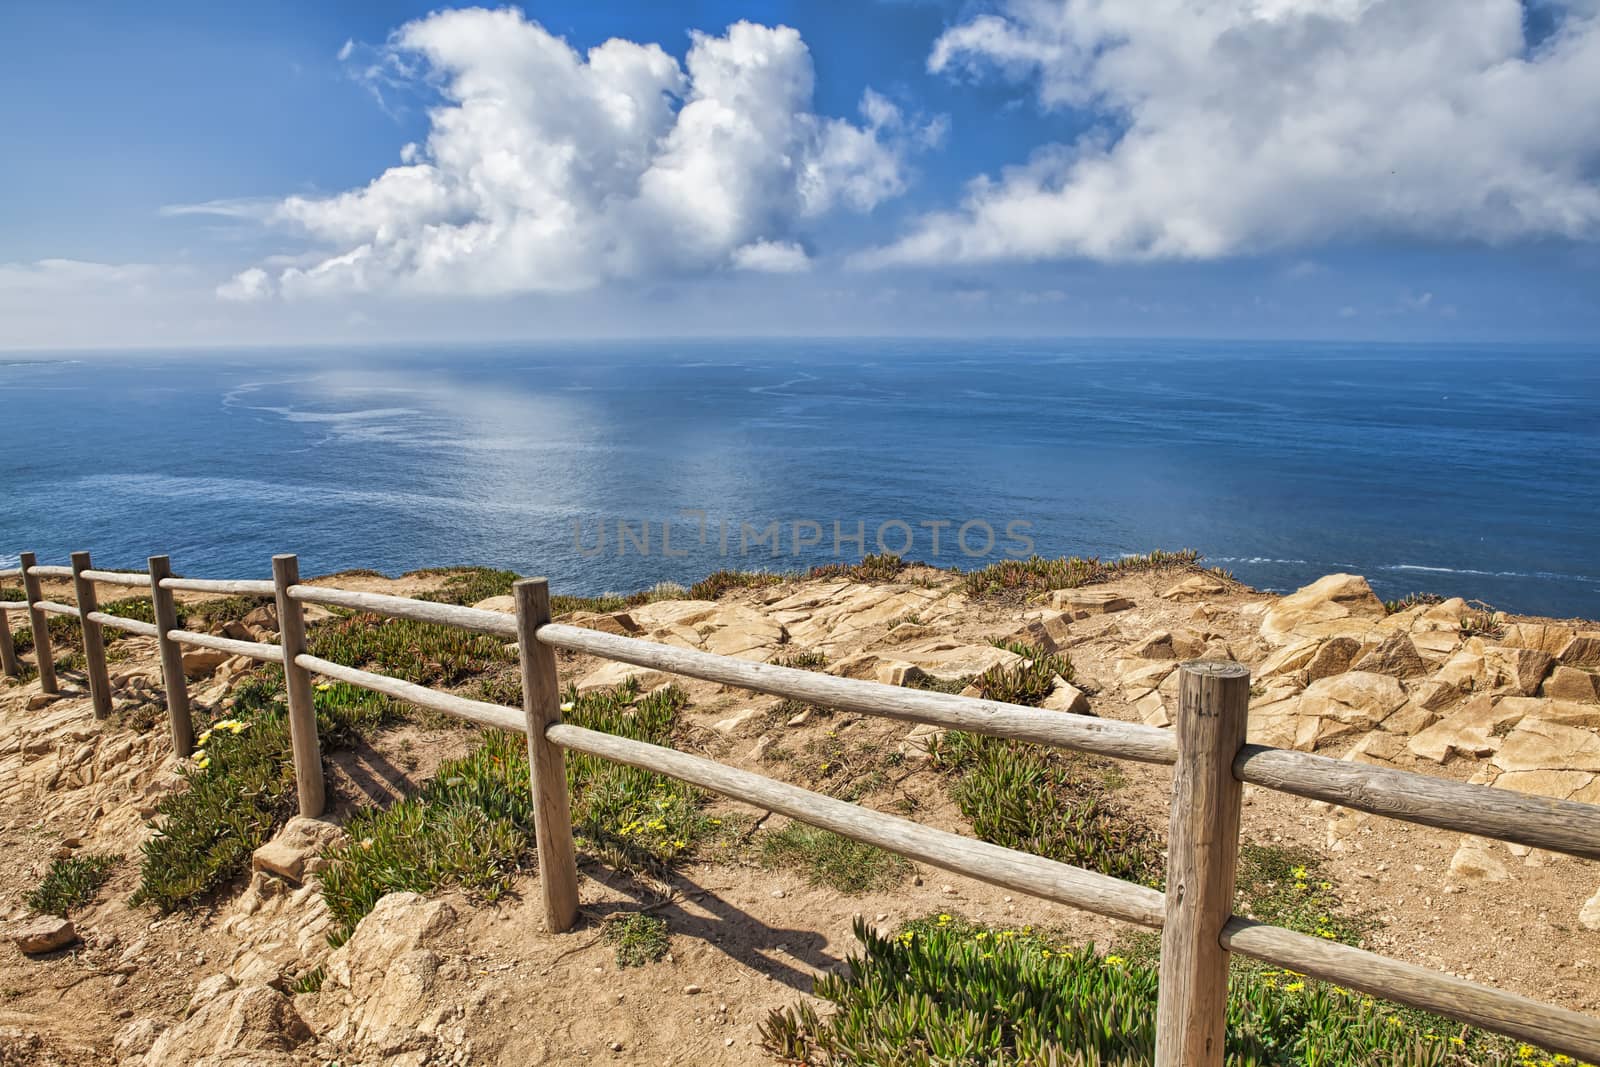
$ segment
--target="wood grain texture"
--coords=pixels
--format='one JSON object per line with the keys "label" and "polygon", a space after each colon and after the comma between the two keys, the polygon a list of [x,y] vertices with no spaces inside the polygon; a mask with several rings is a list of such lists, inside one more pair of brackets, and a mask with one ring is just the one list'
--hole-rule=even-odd
{"label": "wood grain texture", "polygon": [[540,643],[633,664],[786,697],[836,709],[1036,742],[1143,762],[1172,764],[1176,759],[1176,741],[1169,731],[1144,725],[900,687],[711,654],[551,622],[538,630]]}
{"label": "wood grain texture", "polygon": [[76,606],[50,600],[39,600],[34,605],[47,614],[54,614],[75,617],[79,617],[79,610]]}
{"label": "wood grain texture", "polygon": [[1586,1062],[1600,1063],[1600,1019],[1563,1009],[1348,946],[1235,916],[1225,925],[1220,941],[1231,951],[1345,987],[1431,1011],[1509,1035]]}
{"label": "wood grain texture", "polygon": [[10,621],[6,605],[14,605],[14,609],[25,609],[24,602],[0,601],[0,673],[12,677],[18,677],[21,672],[10,627]]}
{"label": "wood grain texture", "polygon": [[69,579],[74,576],[71,567],[52,565],[31,565],[24,563],[23,567],[24,571],[30,571],[38,578],[64,578]]}
{"label": "wood grain texture", "polygon": [[24,590],[28,605],[30,628],[33,638],[36,664],[41,692],[52,694],[60,692],[55,673],[46,612],[38,606],[42,599],[35,553],[25,552],[19,555]]}
{"label": "wood grain texture", "polygon": [[1174,726],[1180,754],[1174,772],[1169,830],[1164,930],[1161,943],[1155,1067],[1222,1067],[1225,1051],[1229,955],[1220,942],[1221,929],[1231,916],[1237,864],[1242,788],[1231,767],[1246,737],[1249,697],[1249,668],[1228,661],[1194,661],[1180,665],[1178,712]]}
{"label": "wood grain texture", "polygon": [[169,590],[236,595],[275,596],[275,582],[262,580],[219,580],[166,577],[161,580],[162,587]]}
{"label": "wood grain texture", "polygon": [[273,586],[279,625],[279,654],[284,665],[287,702],[300,815],[310,817],[320,816],[325,808],[325,791],[310,673],[295,660],[307,650],[302,606],[288,595],[289,588],[299,583],[298,558],[291,554],[273,556]]}
{"label": "wood grain texture", "polygon": [[93,611],[89,616],[95,622],[102,626],[142,636],[155,638],[159,637],[158,629],[155,625],[137,620],[110,615],[101,611]]}
{"label": "wood grain texture", "polygon": [[565,932],[575,924],[579,902],[564,750],[547,736],[548,727],[561,723],[560,696],[556,661],[552,648],[536,640],[536,631],[551,620],[548,584],[544,577],[518,580],[514,586],[524,710],[528,740],[531,786],[535,801],[535,825],[541,886],[548,929],[554,933]]}
{"label": "wood grain texture", "polygon": [[549,729],[549,737],[570,749],[674,777],[731,798],[904,855],[918,861],[992,884],[1158,930],[1163,922],[1162,893],[1151,888],[922,825],[686,753],[562,723]]}
{"label": "wood grain texture", "polygon": [[170,630],[167,637],[179,644],[210,649],[236,655],[243,656],[265,662],[283,663],[284,658],[283,649],[277,645],[231,639],[209,634],[179,630]]}
{"label": "wood grain texture", "polygon": [[1234,764],[1235,774],[1243,781],[1299,796],[1418,824],[1492,838],[1591,859],[1600,859],[1600,806],[1533,795],[1295,751],[1246,744]]}
{"label": "wood grain texture", "polygon": [[483,725],[518,733],[526,732],[525,713],[518,709],[443,693],[402,680],[342,665],[307,654],[296,656],[296,664],[315,674],[368,689],[425,708]]}
{"label": "wood grain texture", "polygon": [[182,758],[193,752],[195,736],[186,680],[183,668],[181,646],[169,636],[179,626],[173,592],[161,585],[171,574],[170,559],[165,555],[148,557],[148,583],[150,587],[169,723],[169,730],[175,754]]}
{"label": "wood grain texture", "polygon": [[289,589],[290,597],[299,601],[371,612],[388,616],[457,627],[478,632],[514,637],[518,634],[515,617],[504,613],[388,595],[301,584]]}
{"label": "wood grain texture", "polygon": [[149,582],[149,575],[145,572],[108,571],[92,569],[84,569],[83,575],[98,584],[109,584],[139,588],[147,587]]}
{"label": "wood grain texture", "polygon": [[80,631],[84,649],[86,670],[94,716],[98,719],[106,719],[110,714],[112,706],[110,681],[107,665],[102,627],[93,617],[99,612],[94,582],[83,573],[90,568],[91,558],[87,551],[71,553],[75,601],[80,622]]}

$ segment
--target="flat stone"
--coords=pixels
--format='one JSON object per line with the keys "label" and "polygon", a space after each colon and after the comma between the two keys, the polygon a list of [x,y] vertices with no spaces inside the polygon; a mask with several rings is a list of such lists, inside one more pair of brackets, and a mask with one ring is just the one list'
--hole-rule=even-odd
{"label": "flat stone", "polygon": [[78,937],[72,922],[66,918],[50,915],[43,915],[9,924],[5,929],[5,936],[12,940],[19,950],[28,954],[39,954],[51,952],[65,947],[77,941]]}
{"label": "flat stone", "polygon": [[1492,761],[1504,771],[1532,770],[1579,770],[1600,772],[1600,736],[1593,731],[1533,718],[1525,718],[1504,738]]}
{"label": "flat stone", "polygon": [[1398,678],[1410,678],[1425,674],[1429,669],[1409,636],[1397,632],[1386,638],[1375,648],[1368,652],[1353,664],[1351,669],[1385,674]]}
{"label": "flat stone", "polygon": [[1574,635],[1557,656],[1558,660],[1565,666],[1600,668],[1600,632],[1584,631]]}
{"label": "flat stone", "polygon": [[726,736],[730,736],[736,733],[746,724],[763,715],[762,709],[750,708],[739,712],[729,717],[719,720],[712,724],[712,729],[717,732]]}
{"label": "flat stone", "polygon": [[1507,626],[1501,642],[1507,646],[1535,649],[1558,656],[1576,634],[1571,628],[1551,623],[1522,622]]}
{"label": "flat stone", "polygon": [[1594,895],[1588,899],[1579,911],[1579,919],[1583,926],[1591,930],[1600,930],[1600,889]]}
{"label": "flat stone", "polygon": [[1409,750],[1417,756],[1441,763],[1446,762],[1454,756],[1483,757],[1493,754],[1500,746],[1500,735],[1523,718],[1526,711],[1482,694],[1453,714],[1417,733],[1408,744]]}
{"label": "flat stone", "polygon": [[1089,702],[1085,693],[1069,683],[1058,680],[1056,686],[1040,704],[1042,708],[1076,714],[1087,714],[1090,709]]}
{"label": "flat stone", "polygon": [[[1263,615],[1260,633],[1273,644],[1284,644],[1296,636],[1348,636],[1367,628],[1386,615],[1386,610],[1363,577],[1341,573],[1326,576],[1272,604]],[[1353,622],[1367,625],[1347,625]]]}
{"label": "flat stone", "polygon": [[1102,590],[1069,589],[1053,591],[1050,595],[1049,603],[1052,608],[1070,613],[1075,617],[1109,614],[1131,609],[1135,606],[1133,601],[1122,595]]}
{"label": "flat stone", "polygon": [[516,610],[516,601],[514,595],[506,594],[486,598],[472,605],[473,609],[492,611],[510,614],[514,614]]}
{"label": "flat stone", "polygon": [[299,884],[314,870],[323,850],[345,839],[345,831],[335,823],[294,815],[274,838],[255,850],[252,856],[252,868],[256,871],[273,874]]}
{"label": "flat stone", "polygon": [[1378,725],[1407,701],[1405,691],[1397,680],[1387,675],[1352,671],[1312,683],[1301,696],[1301,715],[1333,719],[1341,723],[1369,729]]}
{"label": "flat stone", "polygon": [[1460,846],[1451,861],[1449,870],[1452,875],[1463,880],[1497,882],[1508,881],[1509,874],[1505,865],[1493,852],[1489,844],[1480,839],[1468,837]]}
{"label": "flat stone", "polygon": [[1557,661],[1549,654],[1539,650],[1496,645],[1486,649],[1484,655],[1486,682],[1492,687],[1507,687],[1526,696],[1531,696],[1538,692],[1541,683]]}
{"label": "flat stone", "polygon": [[1544,682],[1540,691],[1547,698],[1586,703],[1600,703],[1600,676],[1580,668],[1561,664],[1555,666],[1552,672]]}
{"label": "flat stone", "polygon": [[1224,582],[1208,575],[1192,575],[1158,594],[1164,599],[1182,601],[1202,599],[1227,592],[1228,587]]}

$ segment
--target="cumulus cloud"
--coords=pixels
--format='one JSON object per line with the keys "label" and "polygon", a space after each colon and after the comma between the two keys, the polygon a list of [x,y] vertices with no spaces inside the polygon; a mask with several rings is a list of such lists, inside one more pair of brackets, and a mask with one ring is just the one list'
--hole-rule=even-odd
{"label": "cumulus cloud", "polygon": [[236,301],[248,301],[263,298],[271,293],[271,279],[265,270],[258,268],[249,268],[239,273],[232,279],[217,288],[216,293],[221,299]]}
{"label": "cumulus cloud", "polygon": [[265,273],[255,266],[223,287],[230,296],[393,290],[461,294],[577,290],[614,280],[692,271],[804,269],[809,258],[797,240],[809,221],[835,210],[864,212],[904,192],[908,179],[906,156],[933,136],[878,93],[866,93],[858,121],[814,114],[812,56],[796,30],[738,22],[719,37],[696,32],[683,64],[656,45],[613,39],[582,54],[516,9],[439,12],[401,27],[387,45],[388,67],[438,89],[426,143],[407,146],[398,163],[364,187],[328,197],[293,196],[272,206],[269,220],[301,231],[327,251],[316,262]]}
{"label": "cumulus cloud", "polygon": [[1041,107],[1088,124],[1073,143],[1048,146],[1014,168],[973,181],[959,210],[926,216],[901,241],[862,257],[869,264],[1087,257],[1106,260],[1199,259],[1383,234],[1496,242],[1527,237],[1593,238],[1600,231],[1600,6],[1590,0],[1540,3],[1542,23],[1536,32],[1518,0],[1147,0],[1006,0],[998,12],[974,17],[947,30],[931,48],[929,70],[956,78],[1002,78],[1031,85]]}

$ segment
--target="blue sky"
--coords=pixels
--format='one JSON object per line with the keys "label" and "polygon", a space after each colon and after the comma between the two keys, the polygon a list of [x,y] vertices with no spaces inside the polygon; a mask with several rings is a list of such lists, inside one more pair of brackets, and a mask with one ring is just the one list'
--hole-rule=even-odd
{"label": "blue sky", "polygon": [[5,165],[0,171],[0,348],[708,334],[919,333],[1586,340],[1600,336],[1600,18],[1593,0],[1520,4],[1513,0],[1224,0],[1220,2],[1048,0],[636,4],[611,1],[454,10],[407,4],[8,4],[0,14]]}

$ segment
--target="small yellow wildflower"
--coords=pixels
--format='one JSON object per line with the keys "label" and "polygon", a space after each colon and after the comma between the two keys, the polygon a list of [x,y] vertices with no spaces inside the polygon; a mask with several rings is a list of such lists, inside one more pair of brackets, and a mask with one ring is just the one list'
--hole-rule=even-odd
{"label": "small yellow wildflower", "polygon": [[574,702],[570,701],[560,703],[560,711],[564,713],[571,712],[574,708]]}

